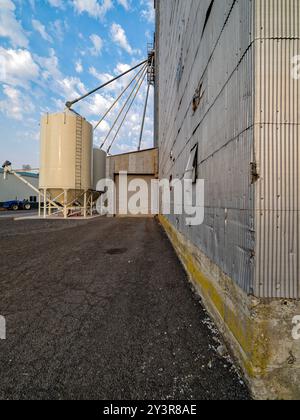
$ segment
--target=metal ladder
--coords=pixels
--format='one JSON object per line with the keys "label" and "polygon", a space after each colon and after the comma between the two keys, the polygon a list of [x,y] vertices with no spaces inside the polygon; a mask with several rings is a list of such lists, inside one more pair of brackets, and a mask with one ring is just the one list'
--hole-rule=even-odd
{"label": "metal ladder", "polygon": [[148,67],[147,74],[148,84],[154,86],[155,84],[155,55],[154,44],[147,43],[148,55]]}
{"label": "metal ladder", "polygon": [[81,190],[82,188],[82,153],[83,131],[83,127],[82,118],[78,116],[77,118],[76,116],[76,144],[75,165],[75,189],[77,190]]}

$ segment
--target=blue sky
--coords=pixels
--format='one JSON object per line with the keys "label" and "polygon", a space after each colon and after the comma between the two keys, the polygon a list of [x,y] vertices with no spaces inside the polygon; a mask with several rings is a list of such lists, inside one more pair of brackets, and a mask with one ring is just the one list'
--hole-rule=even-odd
{"label": "blue sky", "polygon": [[[34,168],[39,167],[39,123],[42,113],[63,111],[66,100],[71,100],[97,86],[111,77],[125,70],[147,57],[147,43],[153,41],[154,23],[153,0],[0,0],[0,161],[11,160],[16,168],[21,168],[23,164],[29,164]],[[146,89],[145,83],[111,152],[120,153],[136,149],[139,133]],[[132,76],[127,77],[78,105],[74,108],[94,124],[97,122]],[[143,147],[151,147],[153,132],[153,91],[151,93],[145,128]],[[97,130],[94,141],[96,145],[100,145],[113,123],[118,107],[109,117]]]}

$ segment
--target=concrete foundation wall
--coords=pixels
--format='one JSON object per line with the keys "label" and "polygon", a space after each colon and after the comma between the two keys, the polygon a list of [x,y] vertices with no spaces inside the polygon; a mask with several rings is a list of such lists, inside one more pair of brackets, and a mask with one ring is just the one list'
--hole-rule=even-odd
{"label": "concrete foundation wall", "polygon": [[193,285],[201,296],[203,303],[218,326],[234,356],[243,370],[253,395],[257,399],[294,399],[299,400],[300,396],[299,380],[300,376],[300,341],[294,340],[292,336],[293,325],[292,321],[295,314],[300,314],[300,301],[275,300],[271,301],[256,298],[248,295],[239,288],[232,279],[228,276],[202,252],[184,236],[164,217],[160,216],[160,220],[187,272]]}

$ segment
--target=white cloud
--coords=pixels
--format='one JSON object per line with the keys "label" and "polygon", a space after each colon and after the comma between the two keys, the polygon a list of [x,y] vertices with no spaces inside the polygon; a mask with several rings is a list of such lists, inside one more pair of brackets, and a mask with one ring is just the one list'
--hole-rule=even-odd
{"label": "white cloud", "polygon": [[43,79],[48,81],[48,80],[52,78],[55,80],[61,79],[63,77],[59,69],[59,62],[57,57],[53,48],[51,48],[50,51],[50,56],[46,57],[35,56],[35,59],[42,69],[42,73]]}
{"label": "white cloud", "polygon": [[68,25],[67,25],[66,21],[63,21],[58,19],[48,25],[50,26],[49,27],[53,36],[61,41],[65,40],[64,39],[65,30],[66,30]]}
{"label": "white cloud", "polygon": [[114,72],[116,75],[124,73],[129,70],[130,70],[131,66],[129,64],[119,63],[118,63],[114,71]]}
{"label": "white cloud", "polygon": [[[89,69],[89,73],[103,84],[113,79],[114,76],[108,73],[101,73],[97,71],[95,67],[90,67]],[[113,93],[116,89],[116,87],[115,83],[112,83],[105,88],[107,92],[108,91],[113,91]]]}
{"label": "white cloud", "polygon": [[100,118],[107,110],[111,105],[113,101],[113,98],[104,96],[105,95],[100,94],[96,94],[89,98],[88,100],[84,101],[80,104],[80,111],[83,115],[88,116],[95,116]]}
{"label": "white cloud", "polygon": [[59,8],[63,10],[65,7],[63,0],[48,0],[49,4],[53,7]]}
{"label": "white cloud", "polygon": [[17,89],[13,87],[7,85],[3,85],[3,94],[5,95],[5,99],[0,102],[0,112],[4,113],[8,118],[12,118],[18,120],[23,120],[25,114],[31,114],[35,111],[35,107],[28,96],[24,96],[24,93]]}
{"label": "white cloud", "polygon": [[[101,73],[97,71],[95,67],[89,67],[89,73],[103,84],[113,79],[114,77],[123,73],[130,69],[131,67],[130,65],[122,63],[118,63],[114,70],[113,74],[107,73]],[[106,92],[113,92],[115,96],[120,93],[125,87],[127,87],[131,80],[133,79],[134,75],[133,73],[129,73],[116,81],[105,87]],[[135,85],[133,83],[132,87]]]}
{"label": "white cloud", "polygon": [[148,30],[145,32],[146,39],[150,42],[153,42],[153,32],[152,32]]}
{"label": "white cloud", "polygon": [[141,2],[144,8],[143,9],[141,13],[142,17],[150,23],[154,23],[155,19],[155,13],[154,4],[153,0],[142,0]]}
{"label": "white cloud", "polygon": [[[97,128],[96,132],[95,133],[96,140],[102,136],[107,134],[111,128],[111,125],[106,121],[102,121]],[[95,127],[99,122],[100,117],[98,120],[91,120],[90,123]],[[100,147],[100,144],[99,145]]]}
{"label": "white cloud", "polygon": [[32,25],[34,29],[38,32],[45,41],[52,43],[53,41],[51,37],[47,32],[45,26],[39,21],[35,19],[32,19]]}
{"label": "white cloud", "polygon": [[103,46],[103,41],[101,37],[95,34],[92,34],[90,37],[91,43],[92,41],[93,46],[90,50],[92,55],[97,56],[99,56],[101,53]]}
{"label": "white cloud", "polygon": [[36,5],[35,4],[35,0],[29,0],[30,5],[33,10],[35,11]]}
{"label": "white cloud", "polygon": [[0,73],[0,81],[3,83],[15,86],[19,86],[28,87],[30,82],[37,80],[39,73],[39,68],[33,59],[32,55],[29,51],[21,49],[15,50],[11,49],[7,49],[7,50],[0,46],[0,53],[2,69]]}
{"label": "white cloud", "polygon": [[84,85],[81,80],[77,77],[69,77],[64,75],[60,70],[59,65],[59,61],[54,50],[55,49],[50,49],[50,55],[46,57],[35,56],[35,58],[42,70],[42,75],[44,80],[50,88],[52,92],[61,97],[65,100],[72,100],[85,93],[86,93],[86,89]]}
{"label": "white cloud", "polygon": [[120,5],[127,11],[131,10],[130,9],[130,5],[128,0],[117,0]]}
{"label": "white cloud", "polygon": [[82,73],[83,71],[83,67],[82,62],[83,61],[80,60],[76,61],[75,66],[75,71],[78,73]]}
{"label": "white cloud", "polygon": [[112,9],[113,8],[113,4],[112,0],[104,0],[100,3],[96,0],[73,0],[73,5],[75,9],[79,14],[84,13],[84,12],[97,19],[103,19],[108,11]]}
{"label": "white cloud", "polygon": [[[127,86],[134,77],[134,75],[138,73],[141,69],[141,67],[134,72],[131,72],[124,76],[120,79],[118,81],[119,86],[118,87],[119,89],[124,88]],[[134,66],[131,65],[122,63],[118,63],[115,68],[114,71],[114,75],[116,76],[124,73],[130,69],[130,68]]]}
{"label": "white cloud", "polygon": [[123,143],[124,144],[118,144],[116,145],[117,149],[120,153],[127,153],[131,152],[133,148],[132,149],[132,145],[127,144]]}
{"label": "white cloud", "polygon": [[67,100],[73,100],[82,95],[86,93],[86,89],[84,85],[80,79],[76,77],[64,77],[63,79],[57,80],[57,86],[59,94],[62,96]]}
{"label": "white cloud", "polygon": [[114,43],[115,43],[121,48],[131,55],[135,53],[128,41],[125,31],[120,24],[113,23],[111,27],[111,36]]}
{"label": "white cloud", "polygon": [[14,4],[11,0],[0,0],[0,37],[9,38],[11,42],[14,47],[21,47],[28,48],[28,41],[27,36],[20,22],[16,19],[15,10],[16,8]]}
{"label": "white cloud", "polygon": [[101,73],[97,71],[95,67],[90,67],[89,69],[89,73],[97,79],[102,83],[104,83],[112,79],[112,76],[108,73]]}

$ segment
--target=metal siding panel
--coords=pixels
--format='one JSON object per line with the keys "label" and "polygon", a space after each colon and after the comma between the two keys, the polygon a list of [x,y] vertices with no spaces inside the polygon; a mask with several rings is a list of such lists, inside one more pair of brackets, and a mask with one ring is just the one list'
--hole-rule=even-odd
{"label": "metal siding panel", "polygon": [[300,4],[299,0],[255,0],[255,37],[260,39],[283,38],[291,39],[300,37],[300,28],[299,24],[300,18]]}
{"label": "metal siding panel", "polygon": [[[243,289],[249,293],[253,293],[254,247],[254,214],[253,189],[250,176],[250,164],[253,159],[253,106],[254,102],[253,57],[253,3],[246,0],[215,0],[211,15],[202,38],[204,21],[210,1],[189,0],[184,1],[172,0],[160,1],[159,46],[159,120],[160,178],[182,178],[193,146],[198,143],[199,149],[199,177],[206,180],[205,220],[203,225],[192,228],[186,225],[184,216],[170,215],[169,219],[174,226],[196,245]],[[201,80],[205,83],[205,94],[203,102],[194,114],[191,105],[193,96]],[[179,64],[183,66],[183,72],[179,81],[176,77]],[[180,22],[182,16],[185,23]]]}
{"label": "metal siding panel", "polygon": [[257,40],[255,44],[255,92],[255,151],[260,179],[256,182],[255,196],[256,210],[255,214],[256,250],[255,295],[264,298],[300,298],[300,287],[299,264],[300,260],[299,233],[299,213],[300,209],[299,186],[300,169],[299,150],[299,82],[291,77],[291,58],[300,53],[300,0],[256,0],[255,21],[255,31]]}

